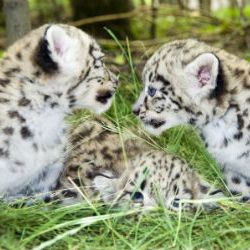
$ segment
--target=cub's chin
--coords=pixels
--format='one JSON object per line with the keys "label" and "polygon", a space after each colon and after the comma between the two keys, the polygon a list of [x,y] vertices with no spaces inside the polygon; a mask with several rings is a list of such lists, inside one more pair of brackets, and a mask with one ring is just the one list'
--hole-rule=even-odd
{"label": "cub's chin", "polygon": [[162,121],[160,125],[156,126],[155,125],[148,122],[144,123],[146,122],[143,122],[143,126],[145,130],[149,133],[153,135],[158,136],[161,134],[168,128],[166,123]]}
{"label": "cub's chin", "polygon": [[86,109],[93,112],[93,113],[97,114],[101,114],[105,112],[111,107],[112,103],[112,98],[111,98],[104,104],[102,104],[98,102],[93,102],[93,104],[86,104],[82,105],[82,108]]}
{"label": "cub's chin", "polygon": [[110,99],[106,104],[98,107],[93,107],[92,111],[97,114],[101,114],[107,111],[108,111],[112,104],[112,99]]}

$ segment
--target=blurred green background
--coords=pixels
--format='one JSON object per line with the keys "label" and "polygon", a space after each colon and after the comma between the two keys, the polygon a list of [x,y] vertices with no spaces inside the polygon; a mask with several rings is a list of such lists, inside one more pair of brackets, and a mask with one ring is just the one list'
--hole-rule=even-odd
{"label": "blurred green background", "polygon": [[250,26],[250,0],[244,0],[239,1],[235,0],[127,0],[46,0],[42,1],[38,0],[0,0],[1,9],[0,16],[0,49],[4,50],[7,45],[6,38],[8,34],[5,27],[5,20],[3,12],[3,2],[28,2],[29,8],[31,28],[34,28],[49,22],[54,23],[59,22],[70,23],[88,32],[97,38],[103,47],[108,50],[112,50],[110,57],[115,65],[122,68],[125,61],[120,55],[115,53],[116,44],[111,38],[104,28],[105,27],[111,29],[121,42],[125,43],[127,38],[130,40],[131,48],[135,63],[140,72],[140,63],[143,64],[145,59],[158,47],[163,43],[170,40],[192,37],[202,40],[216,46],[224,48],[248,59],[250,58],[249,48],[250,44],[249,30]]}

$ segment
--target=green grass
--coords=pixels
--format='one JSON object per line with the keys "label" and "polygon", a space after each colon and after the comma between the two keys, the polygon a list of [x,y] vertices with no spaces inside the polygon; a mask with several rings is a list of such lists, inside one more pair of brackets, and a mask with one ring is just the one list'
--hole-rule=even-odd
{"label": "green grass", "polygon": [[[209,213],[198,211],[194,213],[177,213],[169,211],[161,207],[145,210],[128,210],[116,209],[97,203],[93,204],[88,200],[73,206],[62,207],[52,204],[37,203],[31,206],[22,206],[22,201],[14,207],[6,204],[0,204],[0,249],[88,249],[92,250],[105,249],[138,249],[142,250],[149,249],[250,249],[249,235],[250,231],[250,206],[227,200],[221,201],[221,208]],[[208,180],[222,186],[221,175],[215,162],[208,154],[194,130],[188,127],[179,127],[166,131],[161,137],[157,138],[148,136],[148,140],[156,147],[182,156],[192,163],[193,167]],[[140,127],[137,121],[131,112],[131,106],[137,97],[141,87],[137,77],[134,72],[134,68],[130,53],[129,46],[125,49],[121,47],[122,54],[128,61],[132,74],[120,74],[121,83],[112,106],[105,116],[114,122],[118,128]],[[86,112],[82,111],[71,117],[69,121],[73,123],[79,122],[86,117]],[[114,34],[110,33],[115,40]]]}

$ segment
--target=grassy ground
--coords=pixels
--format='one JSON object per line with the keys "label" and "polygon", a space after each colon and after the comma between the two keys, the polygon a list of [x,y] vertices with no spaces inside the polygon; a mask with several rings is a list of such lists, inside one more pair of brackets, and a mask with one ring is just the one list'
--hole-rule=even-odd
{"label": "grassy ground", "polygon": [[[250,207],[229,200],[221,202],[221,209],[208,214],[198,211],[194,214],[188,213],[175,213],[158,207],[148,211],[115,210],[101,204],[92,204],[87,201],[77,205],[65,207],[61,207],[51,204],[38,204],[28,207],[11,207],[5,204],[0,204],[0,249],[130,249],[248,249],[250,245],[249,235],[250,229]],[[220,182],[220,175],[214,162],[206,152],[198,137],[190,128],[179,127],[168,131],[159,138],[150,138],[158,147],[181,155],[190,161],[196,169],[211,181]],[[116,96],[114,104],[106,116],[116,122],[118,127],[136,125],[136,121],[131,113],[131,104],[135,98],[138,87],[128,76],[121,76],[122,84]],[[80,120],[84,113],[80,112],[73,119],[74,123]]]}
{"label": "grassy ground", "polygon": [[[96,249],[185,249],[250,249],[250,243],[249,235],[250,229],[250,205],[243,205],[228,199],[221,202],[221,208],[210,213],[198,211],[194,214],[190,213],[175,213],[159,207],[153,209],[140,211],[136,210],[115,210],[97,203],[93,204],[88,201],[73,206],[61,207],[51,204],[40,203],[29,207],[23,207],[21,202],[14,207],[4,204],[0,204],[0,249]],[[184,157],[208,180],[222,186],[221,175],[213,159],[208,155],[196,133],[191,128],[177,127],[166,132],[159,138],[148,137],[152,143],[163,150],[175,153]],[[118,127],[138,126],[137,121],[131,113],[131,105],[138,95],[140,87],[133,70],[132,61],[128,50],[124,50],[125,57],[131,67],[131,74],[120,77],[122,83],[116,95],[113,106],[105,116],[114,121]],[[77,122],[84,116],[84,112],[80,112],[72,118],[70,122]]]}

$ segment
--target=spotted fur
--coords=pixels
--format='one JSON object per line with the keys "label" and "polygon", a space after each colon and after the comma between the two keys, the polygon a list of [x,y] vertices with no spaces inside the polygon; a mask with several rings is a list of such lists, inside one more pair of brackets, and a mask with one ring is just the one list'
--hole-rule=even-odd
{"label": "spotted fur", "polygon": [[[64,172],[61,177],[59,182],[57,199],[63,199],[64,203],[70,203],[78,201],[82,199],[81,192],[77,189],[80,187],[83,193],[91,197],[97,194],[106,202],[112,202],[116,201],[120,205],[124,205],[125,201],[130,202],[132,206],[139,204],[143,206],[154,206],[162,202],[168,208],[175,209],[179,209],[180,202],[184,199],[188,200],[220,197],[223,196],[222,192],[210,185],[194,172],[187,162],[175,156],[162,151],[155,150],[140,139],[125,131],[119,134],[112,123],[104,119],[96,118],[91,121],[82,123],[72,130],[70,136],[72,143],[71,149]],[[212,202],[203,204],[205,208],[213,207],[215,204]],[[191,209],[196,206],[186,203],[184,209]]]}
{"label": "spotted fur", "polygon": [[204,43],[193,40],[182,40],[169,43],[160,48],[147,62],[143,72],[143,76],[144,88],[137,102],[134,107],[134,111],[140,119],[146,130],[154,134],[158,134],[171,127],[181,124],[190,124],[197,128],[209,152],[213,155],[220,165],[224,172],[226,183],[233,194],[238,193],[243,195],[243,200],[248,200],[250,197],[250,132],[249,112],[250,110],[250,66],[248,62],[241,59],[220,49],[212,47]]}
{"label": "spotted fur", "polygon": [[0,196],[8,197],[29,195],[39,192],[45,192],[54,187],[63,166],[66,142],[66,131],[67,127],[63,118],[77,108],[86,108],[98,113],[106,111],[111,104],[111,98],[117,86],[117,79],[106,67],[102,60],[103,54],[95,40],[79,29],[66,25],[45,25],[33,31],[23,38],[19,40],[7,50],[4,57],[1,61],[0,78]]}

